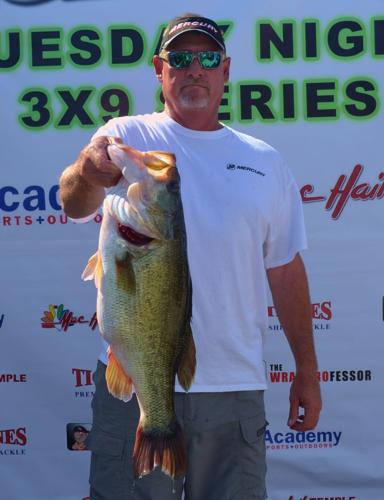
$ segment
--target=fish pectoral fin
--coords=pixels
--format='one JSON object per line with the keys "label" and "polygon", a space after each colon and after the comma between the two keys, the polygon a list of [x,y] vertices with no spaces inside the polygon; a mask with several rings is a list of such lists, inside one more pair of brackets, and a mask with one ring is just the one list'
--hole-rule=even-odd
{"label": "fish pectoral fin", "polygon": [[86,281],[94,279],[96,287],[99,288],[100,283],[103,273],[102,261],[100,257],[98,250],[95,254],[90,257],[89,261],[82,274],[81,277],[84,281]]}
{"label": "fish pectoral fin", "polygon": [[106,381],[109,392],[115,397],[125,402],[129,402],[132,397],[133,388],[133,384],[132,380],[126,373],[121,366],[119,362],[115,356],[110,347],[108,350],[108,363],[106,371]]}
{"label": "fish pectoral fin", "polygon": [[190,325],[188,322],[186,329],[184,347],[181,357],[177,372],[178,379],[180,384],[184,390],[188,391],[193,381],[195,373],[196,361],[196,356],[195,345]]}

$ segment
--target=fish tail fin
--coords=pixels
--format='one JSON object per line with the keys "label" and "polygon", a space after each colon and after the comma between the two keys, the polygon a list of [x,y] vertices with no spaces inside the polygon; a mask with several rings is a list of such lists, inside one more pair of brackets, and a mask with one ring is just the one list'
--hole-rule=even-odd
{"label": "fish tail fin", "polygon": [[121,366],[119,362],[113,353],[110,347],[108,349],[108,363],[106,371],[106,379],[108,390],[112,395],[121,400],[125,402],[129,401],[132,397],[133,388],[133,384],[132,380],[126,373]]}
{"label": "fish tail fin", "polygon": [[190,325],[188,323],[186,330],[186,335],[184,349],[180,361],[177,372],[178,379],[180,384],[184,390],[188,391],[193,381],[195,373],[196,361],[196,357],[195,346]]}
{"label": "fish tail fin", "polygon": [[136,438],[133,456],[133,465],[135,477],[140,477],[150,473],[156,466],[160,467],[162,471],[173,479],[186,474],[186,469],[187,463],[185,442],[180,424],[175,419],[165,432],[144,431],[140,420],[136,433]]}
{"label": "fish tail fin", "polygon": [[85,281],[94,279],[96,287],[99,288],[101,279],[103,274],[103,270],[102,261],[100,257],[98,250],[96,253],[91,256],[82,274],[81,278]]}

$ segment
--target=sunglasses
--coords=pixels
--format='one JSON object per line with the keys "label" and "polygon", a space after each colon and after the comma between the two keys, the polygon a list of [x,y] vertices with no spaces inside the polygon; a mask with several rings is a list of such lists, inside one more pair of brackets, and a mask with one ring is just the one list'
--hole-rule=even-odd
{"label": "sunglasses", "polygon": [[191,66],[193,60],[197,57],[200,65],[204,70],[213,69],[217,68],[220,64],[222,57],[223,53],[218,51],[200,51],[196,52],[184,50],[185,51],[162,51],[160,54],[160,58],[166,61],[172,68],[181,69],[185,69]]}

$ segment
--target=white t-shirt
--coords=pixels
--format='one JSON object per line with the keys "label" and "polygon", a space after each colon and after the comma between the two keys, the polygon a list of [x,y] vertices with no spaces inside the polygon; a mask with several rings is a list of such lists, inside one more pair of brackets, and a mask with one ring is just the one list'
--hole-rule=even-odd
{"label": "white t-shirt", "polygon": [[[195,380],[190,392],[212,392],[266,389],[266,378],[263,357],[263,339],[268,329],[267,306],[267,286],[265,269],[289,263],[298,251],[307,248],[300,195],[290,172],[275,149],[263,142],[226,126],[216,131],[197,131],[185,128],[163,113],[112,119],[97,131],[93,138],[102,135],[118,136],[127,144],[140,150],[166,150],[174,153],[181,180],[181,192],[186,226],[188,255],[193,291],[191,326],[196,347],[197,363]],[[99,358],[106,364],[107,359],[105,350]],[[176,390],[184,391],[177,383]]]}

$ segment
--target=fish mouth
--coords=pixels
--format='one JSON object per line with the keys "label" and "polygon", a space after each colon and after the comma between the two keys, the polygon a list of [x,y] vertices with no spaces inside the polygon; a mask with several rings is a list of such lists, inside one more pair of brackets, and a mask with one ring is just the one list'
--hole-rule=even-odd
{"label": "fish mouth", "polygon": [[143,246],[150,243],[155,239],[148,236],[138,232],[133,229],[129,226],[123,225],[120,223],[118,223],[118,231],[121,237],[127,242],[136,246]]}

